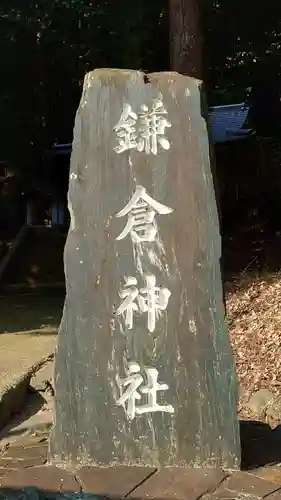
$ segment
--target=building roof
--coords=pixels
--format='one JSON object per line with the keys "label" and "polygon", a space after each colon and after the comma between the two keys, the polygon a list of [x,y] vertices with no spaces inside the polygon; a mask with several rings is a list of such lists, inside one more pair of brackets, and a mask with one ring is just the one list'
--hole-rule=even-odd
{"label": "building roof", "polygon": [[244,102],[239,104],[234,104],[222,106],[217,106],[209,108],[210,139],[215,144],[228,142],[242,139],[247,137],[252,134],[252,129],[243,128],[249,113],[249,106],[246,106]]}
{"label": "building roof", "polygon": [[[232,141],[241,140],[252,134],[252,129],[243,128],[245,124],[249,111],[249,106],[246,106],[244,102],[239,104],[234,104],[219,106],[214,106],[209,108],[210,139],[213,144],[224,143]],[[52,153],[59,155],[67,155],[71,153],[72,147],[72,143],[68,143],[66,144],[55,144],[52,149]]]}
{"label": "building roof", "polygon": [[64,144],[57,144],[53,145],[51,152],[53,152],[56,154],[61,155],[70,154],[72,150],[72,143],[68,143]]}

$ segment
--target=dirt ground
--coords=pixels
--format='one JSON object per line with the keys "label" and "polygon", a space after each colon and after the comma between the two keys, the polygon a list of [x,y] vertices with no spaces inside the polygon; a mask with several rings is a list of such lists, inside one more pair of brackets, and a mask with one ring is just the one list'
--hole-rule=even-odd
{"label": "dirt ground", "polygon": [[48,290],[39,294],[35,293],[24,293],[20,294],[12,293],[0,295],[0,335],[6,333],[33,333],[47,331],[52,331],[57,332],[61,319],[64,301],[64,290]]}
{"label": "dirt ground", "polygon": [[63,253],[66,237],[66,230],[56,227],[51,228],[43,226],[27,226],[24,236],[1,277],[1,285],[10,285],[14,286],[23,285],[34,289],[39,285],[44,285],[60,283],[64,283]]}

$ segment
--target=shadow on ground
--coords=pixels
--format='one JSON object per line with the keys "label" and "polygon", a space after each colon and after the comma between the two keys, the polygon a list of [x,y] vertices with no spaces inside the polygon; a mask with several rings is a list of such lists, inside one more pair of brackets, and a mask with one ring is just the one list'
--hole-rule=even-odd
{"label": "shadow on ground", "polygon": [[23,236],[18,245],[12,254],[1,276],[1,285],[25,285],[34,286],[44,284],[64,283],[63,251],[66,239],[67,228],[39,226],[25,226]]}
{"label": "shadow on ground", "polygon": [[44,493],[40,490],[36,488],[31,487],[22,489],[10,488],[6,488],[0,489],[0,500],[56,500],[54,499],[63,500],[97,500],[102,497],[98,497],[92,494],[84,493],[78,492],[80,493],[62,493],[59,491],[44,491]]}
{"label": "shadow on ground", "polygon": [[0,297],[0,334],[3,333],[35,332],[47,329],[58,329],[62,315],[65,295],[65,289],[34,293],[20,294],[8,293]]}
{"label": "shadow on ground", "polygon": [[241,447],[242,453],[242,470],[249,470],[265,466],[281,463],[281,425],[276,426],[273,430],[269,425],[259,421],[241,420],[240,423]]}
{"label": "shadow on ground", "polygon": [[[6,440],[12,439],[18,436],[22,436],[26,432],[32,430],[31,425],[28,426],[28,421],[31,420],[32,422],[32,417],[36,416],[44,407],[46,403],[45,398],[38,392],[28,392],[25,402],[24,406],[20,412],[13,414],[11,418],[11,422],[3,428],[0,432],[0,441],[3,442]],[[0,445],[1,448],[1,442]]]}
{"label": "shadow on ground", "polygon": [[245,224],[232,230],[234,231],[224,233],[222,239],[222,263],[224,280],[231,281],[233,277],[238,276],[242,273],[249,273],[253,272],[258,274],[264,271],[274,273],[280,271],[281,267],[280,246],[281,248],[281,231],[275,231],[261,222],[256,224],[253,223],[250,227]]}
{"label": "shadow on ground", "polygon": [[[139,500],[144,497],[165,500],[170,500],[176,496],[180,498],[201,498],[206,494],[208,499],[223,498],[241,498],[245,488],[258,493],[254,498],[266,498],[265,489],[268,493],[273,493],[280,489],[281,479],[278,469],[272,469],[271,478],[262,474],[263,470],[270,471],[270,467],[263,469],[265,465],[271,465],[281,461],[281,433],[280,426],[273,430],[266,424],[256,421],[240,421],[241,433],[243,469],[252,472],[246,476],[237,474],[231,484],[236,490],[227,489],[232,473],[228,471],[223,472],[218,469],[204,469],[192,468],[184,470],[177,468],[165,470],[134,467],[90,468],[86,467],[75,470],[46,467],[45,462],[40,465],[27,468],[20,468],[3,477],[3,483],[0,478],[0,500],[89,500],[109,498],[113,499],[124,498]],[[148,494],[140,497],[143,484]],[[226,494],[222,497],[218,492]]]}

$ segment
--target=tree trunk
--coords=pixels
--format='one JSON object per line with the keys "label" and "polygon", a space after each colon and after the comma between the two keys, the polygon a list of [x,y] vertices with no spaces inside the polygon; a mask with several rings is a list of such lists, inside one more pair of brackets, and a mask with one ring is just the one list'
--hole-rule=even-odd
{"label": "tree trunk", "polygon": [[199,16],[199,0],[170,0],[170,61],[171,69],[180,73],[197,78],[202,79],[202,54],[203,44]]}

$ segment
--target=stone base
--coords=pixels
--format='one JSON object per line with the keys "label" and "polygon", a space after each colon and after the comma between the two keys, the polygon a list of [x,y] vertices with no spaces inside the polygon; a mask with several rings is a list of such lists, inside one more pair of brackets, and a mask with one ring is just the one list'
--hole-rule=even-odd
{"label": "stone base", "polygon": [[218,469],[191,469],[166,468],[161,470],[137,467],[127,467],[99,468],[85,467],[75,470],[69,470],[47,465],[48,435],[21,437],[0,453],[0,500],[27,500],[82,499],[90,500],[97,496],[112,499],[120,499],[127,498],[131,500],[147,499],[172,500],[240,500],[244,498],[251,500],[281,500],[281,471],[279,467],[265,467],[249,472],[231,472]]}

